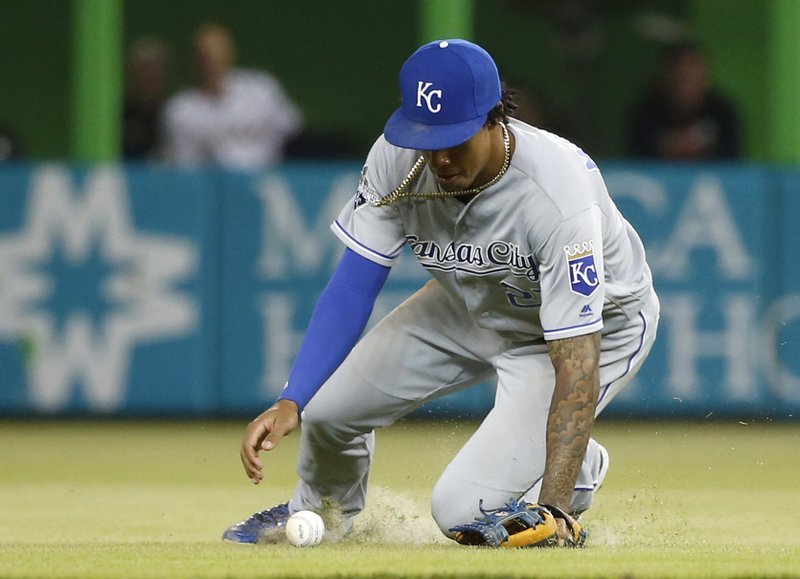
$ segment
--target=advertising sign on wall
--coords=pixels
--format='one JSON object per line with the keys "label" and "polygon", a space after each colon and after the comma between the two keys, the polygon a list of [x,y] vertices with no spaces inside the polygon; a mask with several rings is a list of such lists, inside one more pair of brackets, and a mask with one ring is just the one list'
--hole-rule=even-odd
{"label": "advertising sign on wall", "polygon": [[[31,165],[3,169],[0,181],[0,414],[252,415],[272,403],[282,387],[316,301],[344,248],[327,227],[354,194],[360,168],[351,164],[301,164],[261,173],[234,173],[119,166],[78,168],[56,165]],[[800,409],[800,276],[793,264],[794,224],[800,217],[800,174],[749,166],[680,166],[613,164],[602,168],[613,199],[643,237],[663,307],[658,342],[640,374],[605,411],[610,415],[683,417],[736,416],[796,417]],[[407,251],[391,274],[370,322],[378,320],[429,278]],[[493,385],[485,384],[423,407],[417,414],[480,416],[492,405]]]}

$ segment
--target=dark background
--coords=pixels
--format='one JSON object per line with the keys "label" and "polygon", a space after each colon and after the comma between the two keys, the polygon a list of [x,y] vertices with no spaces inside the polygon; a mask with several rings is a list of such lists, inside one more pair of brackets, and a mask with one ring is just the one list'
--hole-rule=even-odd
{"label": "dark background", "polygon": [[[662,45],[676,35],[689,35],[705,44],[714,77],[739,107],[743,118],[746,157],[757,160],[766,158],[765,134],[767,3],[757,0],[475,0],[473,39],[493,53],[504,79],[532,86],[543,96],[544,126],[573,139],[596,158],[618,158],[626,156],[624,141],[626,117],[632,102],[648,83]],[[172,52],[171,90],[179,89],[191,81],[188,51],[193,29],[202,22],[217,21],[231,28],[237,39],[240,66],[261,68],[274,73],[305,112],[310,133],[337,148],[336,154],[362,158],[399,100],[396,75],[402,62],[422,41],[419,29],[420,2],[437,0],[333,0],[259,0],[130,0],[124,4],[124,46],[142,36],[156,36],[167,42]],[[37,160],[69,157],[72,3],[65,0],[0,0],[0,126],[13,130],[28,156]]]}

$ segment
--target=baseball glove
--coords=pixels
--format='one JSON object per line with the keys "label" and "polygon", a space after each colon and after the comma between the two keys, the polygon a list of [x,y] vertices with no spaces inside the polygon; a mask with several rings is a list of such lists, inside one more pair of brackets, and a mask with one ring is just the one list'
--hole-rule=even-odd
{"label": "baseball glove", "polygon": [[[550,547],[559,546],[582,547],[588,534],[576,520],[559,508],[513,500],[500,509],[484,510],[482,499],[479,506],[483,515],[472,522],[454,527],[450,529],[458,543],[466,545],[478,545],[496,547]],[[558,525],[556,519],[563,519],[570,534],[569,539],[560,543],[558,536]]]}

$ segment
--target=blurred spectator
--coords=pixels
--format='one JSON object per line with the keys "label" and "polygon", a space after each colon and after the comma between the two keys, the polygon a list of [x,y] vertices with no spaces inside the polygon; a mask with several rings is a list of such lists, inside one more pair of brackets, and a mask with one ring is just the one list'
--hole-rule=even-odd
{"label": "blurred spectator", "polygon": [[155,38],[146,37],[137,40],[131,45],[126,58],[126,70],[125,99],[123,110],[123,157],[127,160],[139,160],[156,158],[158,152],[159,138],[159,121],[167,89],[169,58],[167,47],[163,42]]}
{"label": "blurred spectator", "polygon": [[25,157],[16,134],[9,128],[5,126],[0,126],[0,163],[18,160],[25,158]]}
{"label": "blurred spectator", "polygon": [[707,160],[736,158],[740,152],[740,140],[738,114],[731,102],[714,88],[709,77],[705,58],[698,45],[686,43],[670,47],[666,52],[653,85],[636,106],[631,117],[630,138],[631,154],[636,157],[642,157],[666,160]]}
{"label": "blurred spectator", "polygon": [[287,141],[301,129],[302,114],[295,104],[290,100],[277,80],[265,72],[234,68],[235,50],[233,38],[228,29],[216,24],[205,24],[196,31],[194,38],[194,56],[199,76],[199,87],[182,91],[169,100],[164,112],[163,125],[164,153],[167,161],[182,165],[215,164],[228,167],[245,168],[263,167],[280,162],[283,157]]}

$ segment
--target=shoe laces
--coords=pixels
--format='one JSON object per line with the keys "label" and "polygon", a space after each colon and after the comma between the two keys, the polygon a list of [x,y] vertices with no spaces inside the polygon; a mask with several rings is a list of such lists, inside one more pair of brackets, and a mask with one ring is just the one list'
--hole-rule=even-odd
{"label": "shoe laces", "polygon": [[258,512],[253,515],[256,519],[263,523],[268,523],[278,524],[288,517],[289,513],[288,503],[283,503],[266,510]]}

